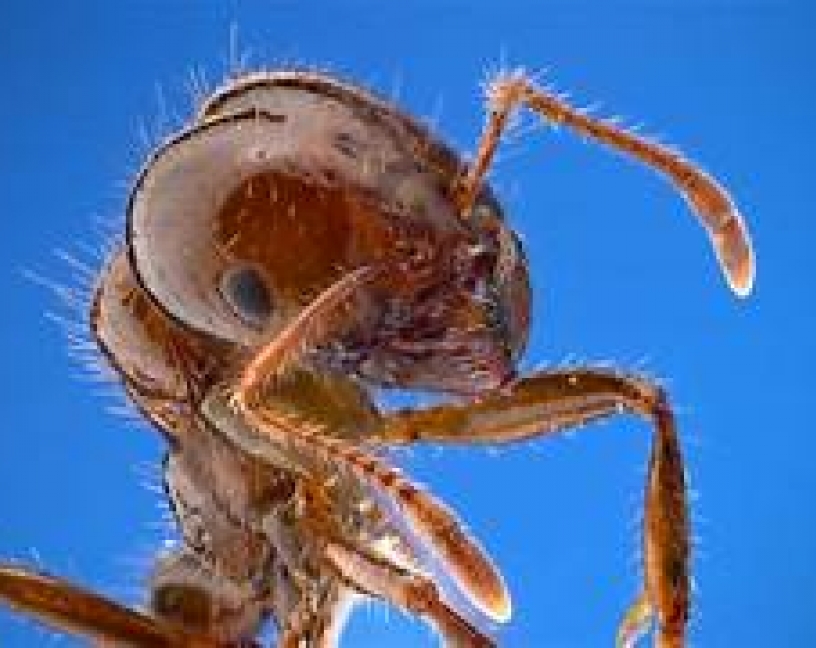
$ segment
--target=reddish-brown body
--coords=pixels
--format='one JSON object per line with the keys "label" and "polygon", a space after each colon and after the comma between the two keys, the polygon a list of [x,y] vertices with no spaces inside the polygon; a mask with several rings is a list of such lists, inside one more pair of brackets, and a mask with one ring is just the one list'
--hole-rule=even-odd
{"label": "reddish-brown body", "polygon": [[[749,292],[754,265],[742,220],[718,184],[677,154],[579,113],[515,74],[499,78],[489,87],[490,117],[474,161],[468,165],[403,112],[359,89],[323,75],[287,71],[243,76],[211,95],[186,127],[152,154],[131,193],[126,239],[102,271],[91,309],[91,329],[132,400],[169,441],[164,480],[185,544],[159,560],[151,584],[150,616],[128,611],[64,583],[11,568],[0,568],[0,596],[51,623],[109,641],[135,645],[236,645],[251,642],[266,617],[276,620],[280,646],[332,645],[352,594],[378,597],[427,618],[452,645],[483,646],[493,643],[435,587],[429,565],[447,572],[475,609],[499,622],[510,618],[510,597],[496,568],[446,507],[387,464],[378,452],[389,444],[510,442],[552,432],[627,409],[646,417],[657,430],[646,489],[644,589],[622,624],[618,640],[628,645],[653,617],[658,645],[682,645],[688,616],[689,548],[683,465],[671,411],[663,391],[643,378],[603,369],[567,369],[518,378],[514,367],[528,337],[530,293],[525,256],[483,178],[509,113],[517,103],[642,160],[668,176],[684,193],[707,227],[730,284],[741,294]],[[462,402],[424,410],[380,413],[369,389],[381,386],[430,389],[456,395]]]}

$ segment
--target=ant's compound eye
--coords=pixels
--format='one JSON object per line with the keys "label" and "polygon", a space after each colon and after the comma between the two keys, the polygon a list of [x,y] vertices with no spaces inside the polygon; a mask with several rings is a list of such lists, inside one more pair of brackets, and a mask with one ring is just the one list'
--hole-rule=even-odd
{"label": "ant's compound eye", "polygon": [[259,330],[265,328],[273,312],[274,304],[268,287],[258,268],[252,265],[244,264],[228,269],[221,278],[219,289],[223,297],[237,316],[248,325]]}

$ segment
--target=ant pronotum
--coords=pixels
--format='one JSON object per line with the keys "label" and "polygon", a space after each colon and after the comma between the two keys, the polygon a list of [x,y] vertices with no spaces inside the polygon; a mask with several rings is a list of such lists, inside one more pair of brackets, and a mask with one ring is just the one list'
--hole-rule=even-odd
{"label": "ant pronotum", "polygon": [[[496,567],[445,506],[390,465],[382,453],[391,446],[413,443],[494,444],[545,436],[626,410],[650,420],[655,432],[645,492],[643,587],[619,628],[618,643],[630,646],[651,623],[659,646],[683,646],[689,614],[689,530],[683,463],[671,408],[664,390],[645,377],[598,367],[558,369],[518,377],[514,371],[529,331],[530,290],[525,255],[484,178],[510,113],[521,106],[657,169],[680,190],[708,232],[727,279],[738,296],[750,293],[755,268],[746,228],[727,194],[713,179],[677,153],[574,109],[518,72],[501,75],[487,86],[488,120],[474,159],[468,164],[401,110],[333,77],[307,72],[279,71],[240,76],[210,95],[183,130],[160,146],[147,161],[129,197],[126,237],[98,278],[90,315],[92,332],[134,404],[167,438],[164,484],[184,541],[178,550],[159,559],[151,578],[148,611],[134,611],[61,580],[14,566],[0,566],[0,595],[8,604],[55,627],[103,642],[135,646],[254,646],[261,623],[274,619],[281,647],[333,645],[354,595],[378,598],[427,619],[452,646],[489,646],[495,643],[443,597],[427,561],[431,559],[486,618],[506,622],[511,616],[510,596]],[[457,403],[385,413],[374,405],[372,387],[425,388],[461,397]]]}

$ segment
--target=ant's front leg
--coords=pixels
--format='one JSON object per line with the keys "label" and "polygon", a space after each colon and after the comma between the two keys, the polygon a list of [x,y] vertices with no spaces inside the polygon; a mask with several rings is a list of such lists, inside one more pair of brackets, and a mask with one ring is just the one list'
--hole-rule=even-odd
{"label": "ant's front leg", "polygon": [[603,369],[576,368],[538,373],[522,379],[504,390],[489,394],[474,404],[442,405],[423,410],[398,411],[386,419],[378,436],[382,442],[399,444],[423,441],[438,443],[506,443],[550,434],[625,411],[643,416],[653,424],[655,433],[646,484],[644,527],[644,584],[642,593],[626,615],[618,631],[619,645],[631,646],[653,617],[657,620],[657,645],[666,648],[683,646],[689,611],[689,528],[683,463],[672,412],[663,389],[643,378]]}

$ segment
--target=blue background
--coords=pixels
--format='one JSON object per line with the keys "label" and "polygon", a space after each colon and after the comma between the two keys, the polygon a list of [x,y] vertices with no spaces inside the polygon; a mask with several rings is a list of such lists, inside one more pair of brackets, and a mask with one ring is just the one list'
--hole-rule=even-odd
{"label": "blue background", "polygon": [[[23,277],[26,269],[72,286],[71,270],[52,251],[104,244],[93,222],[119,223],[130,180],[147,150],[139,135],[141,120],[154,144],[191,105],[184,88],[191,68],[199,65],[214,82],[228,67],[231,23],[254,64],[310,63],[328,67],[392,95],[413,113],[435,119],[443,136],[463,151],[472,150],[483,120],[478,82],[502,59],[538,70],[581,103],[603,102],[602,114],[624,116],[683,149],[731,188],[750,223],[757,251],[758,278],[752,299],[740,303],[726,291],[704,237],[680,198],[655,175],[563,132],[540,129],[503,147],[493,177],[513,223],[527,241],[536,301],[526,368],[571,361],[604,361],[645,370],[667,382],[675,401],[694,492],[695,572],[694,646],[816,646],[812,615],[816,582],[815,480],[811,372],[816,356],[813,190],[816,176],[812,147],[816,141],[816,10],[808,3],[686,0],[523,2],[220,2],[147,2],[7,2],[0,27],[0,328],[0,396],[5,417],[0,432],[0,556],[41,566],[128,601],[138,602],[140,581],[168,531],[146,482],[156,483],[161,446],[155,435],[106,411],[116,400],[84,378],[82,367],[68,358],[66,339],[44,313],[65,311],[47,290]],[[514,595],[515,617],[499,636],[509,646],[611,646],[619,615],[638,588],[638,521],[649,429],[638,421],[624,419],[583,429],[570,437],[500,450],[422,450],[403,456],[403,464],[455,506],[502,566]],[[427,628],[377,605],[357,610],[343,646],[434,646]],[[0,611],[0,646],[72,645],[33,624]]]}

